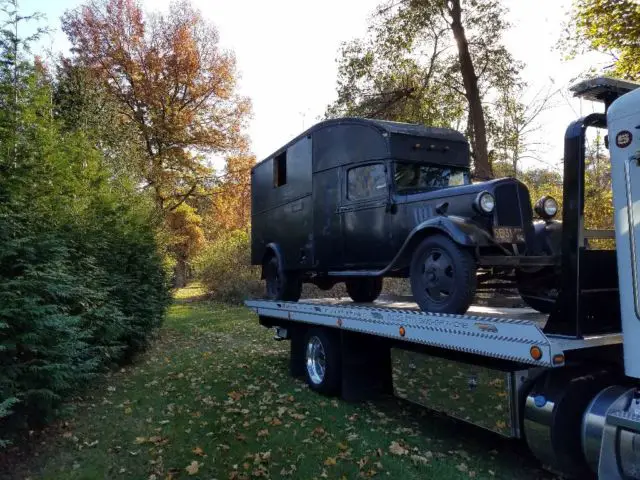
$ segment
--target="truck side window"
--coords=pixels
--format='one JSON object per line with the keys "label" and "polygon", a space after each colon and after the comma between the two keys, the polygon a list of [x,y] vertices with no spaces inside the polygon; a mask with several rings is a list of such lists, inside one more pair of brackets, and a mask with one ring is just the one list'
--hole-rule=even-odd
{"label": "truck side window", "polygon": [[387,186],[385,166],[382,164],[374,164],[349,169],[347,175],[347,198],[351,200],[356,200],[385,195]]}
{"label": "truck side window", "polygon": [[286,150],[273,158],[273,184],[274,188],[279,187],[287,183],[287,154]]}

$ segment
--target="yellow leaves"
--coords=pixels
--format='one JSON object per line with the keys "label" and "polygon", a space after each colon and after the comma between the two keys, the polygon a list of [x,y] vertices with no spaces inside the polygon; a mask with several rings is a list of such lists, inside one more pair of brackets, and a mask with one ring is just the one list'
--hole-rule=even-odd
{"label": "yellow leaves", "polygon": [[194,461],[190,462],[192,463],[186,467],[185,470],[189,475],[193,475],[197,474],[201,465],[199,462],[194,460]]}
{"label": "yellow leaves", "polygon": [[389,446],[389,450],[392,454],[400,456],[407,455],[409,451],[409,450],[396,441],[392,441],[391,445]]}
{"label": "yellow leaves", "polygon": [[324,462],[324,465],[329,466],[335,466],[337,463],[336,457],[327,457]]}

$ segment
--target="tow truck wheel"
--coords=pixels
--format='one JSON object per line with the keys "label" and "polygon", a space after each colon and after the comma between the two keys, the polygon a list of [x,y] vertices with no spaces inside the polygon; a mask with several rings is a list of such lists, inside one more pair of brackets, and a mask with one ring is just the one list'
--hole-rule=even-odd
{"label": "tow truck wheel", "polygon": [[277,258],[273,255],[264,263],[263,268],[264,276],[266,284],[266,298],[272,300],[298,301],[300,299],[302,286],[300,280],[296,275],[281,270]]}
{"label": "tow truck wheel", "polygon": [[470,251],[461,247],[448,238],[442,235],[435,235],[425,238],[415,251],[413,255],[410,267],[410,279],[412,292],[415,300],[424,312],[460,314],[465,313],[474,298],[477,282],[476,277],[477,265]]}
{"label": "tow truck wheel", "polygon": [[383,285],[383,281],[382,277],[367,277],[363,278],[353,278],[345,281],[346,289],[351,299],[355,302],[372,302],[377,299],[381,292]]}
{"label": "tow truck wheel", "polygon": [[329,395],[335,395],[339,393],[341,380],[341,364],[339,339],[334,333],[321,328],[310,328],[305,337],[305,375],[307,383],[311,389],[322,394]]}

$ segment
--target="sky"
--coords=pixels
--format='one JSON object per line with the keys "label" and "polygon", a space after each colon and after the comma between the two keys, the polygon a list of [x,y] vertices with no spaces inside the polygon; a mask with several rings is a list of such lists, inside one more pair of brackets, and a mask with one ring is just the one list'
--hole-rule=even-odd
{"label": "sky", "polygon": [[[369,17],[380,0],[325,0],[318,2],[299,0],[191,0],[219,30],[221,47],[234,50],[240,75],[239,91],[252,99],[253,114],[248,131],[253,151],[260,160],[318,121],[335,97],[337,67],[336,60],[340,43],[365,35]],[[557,166],[561,158],[564,131],[569,122],[592,111],[602,111],[602,106],[572,98],[568,90],[571,80],[590,67],[601,63],[601,57],[590,56],[567,62],[557,48],[571,0],[504,0],[509,8],[509,19],[513,26],[505,37],[505,43],[514,56],[526,64],[523,75],[529,86],[524,100],[532,98],[538,91],[552,87],[563,92],[555,99],[555,107],[539,116],[539,128],[533,141],[543,144],[539,149],[540,160],[528,161],[528,167]],[[54,51],[63,51],[69,47],[59,27],[59,17],[68,9],[80,4],[81,0],[20,0],[20,9],[26,13],[37,10],[44,13],[53,31],[41,44]],[[169,0],[142,0],[146,10],[165,10]]]}

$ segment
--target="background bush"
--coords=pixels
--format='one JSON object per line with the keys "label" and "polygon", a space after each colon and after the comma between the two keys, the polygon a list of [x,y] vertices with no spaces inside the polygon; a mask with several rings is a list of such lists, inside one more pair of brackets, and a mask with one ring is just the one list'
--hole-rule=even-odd
{"label": "background bush", "polygon": [[218,301],[238,303],[247,298],[261,296],[263,292],[263,286],[260,277],[260,267],[251,266],[250,257],[250,237],[247,230],[243,229],[222,233],[208,245],[198,258],[195,264],[196,274],[207,290],[211,298]]}

